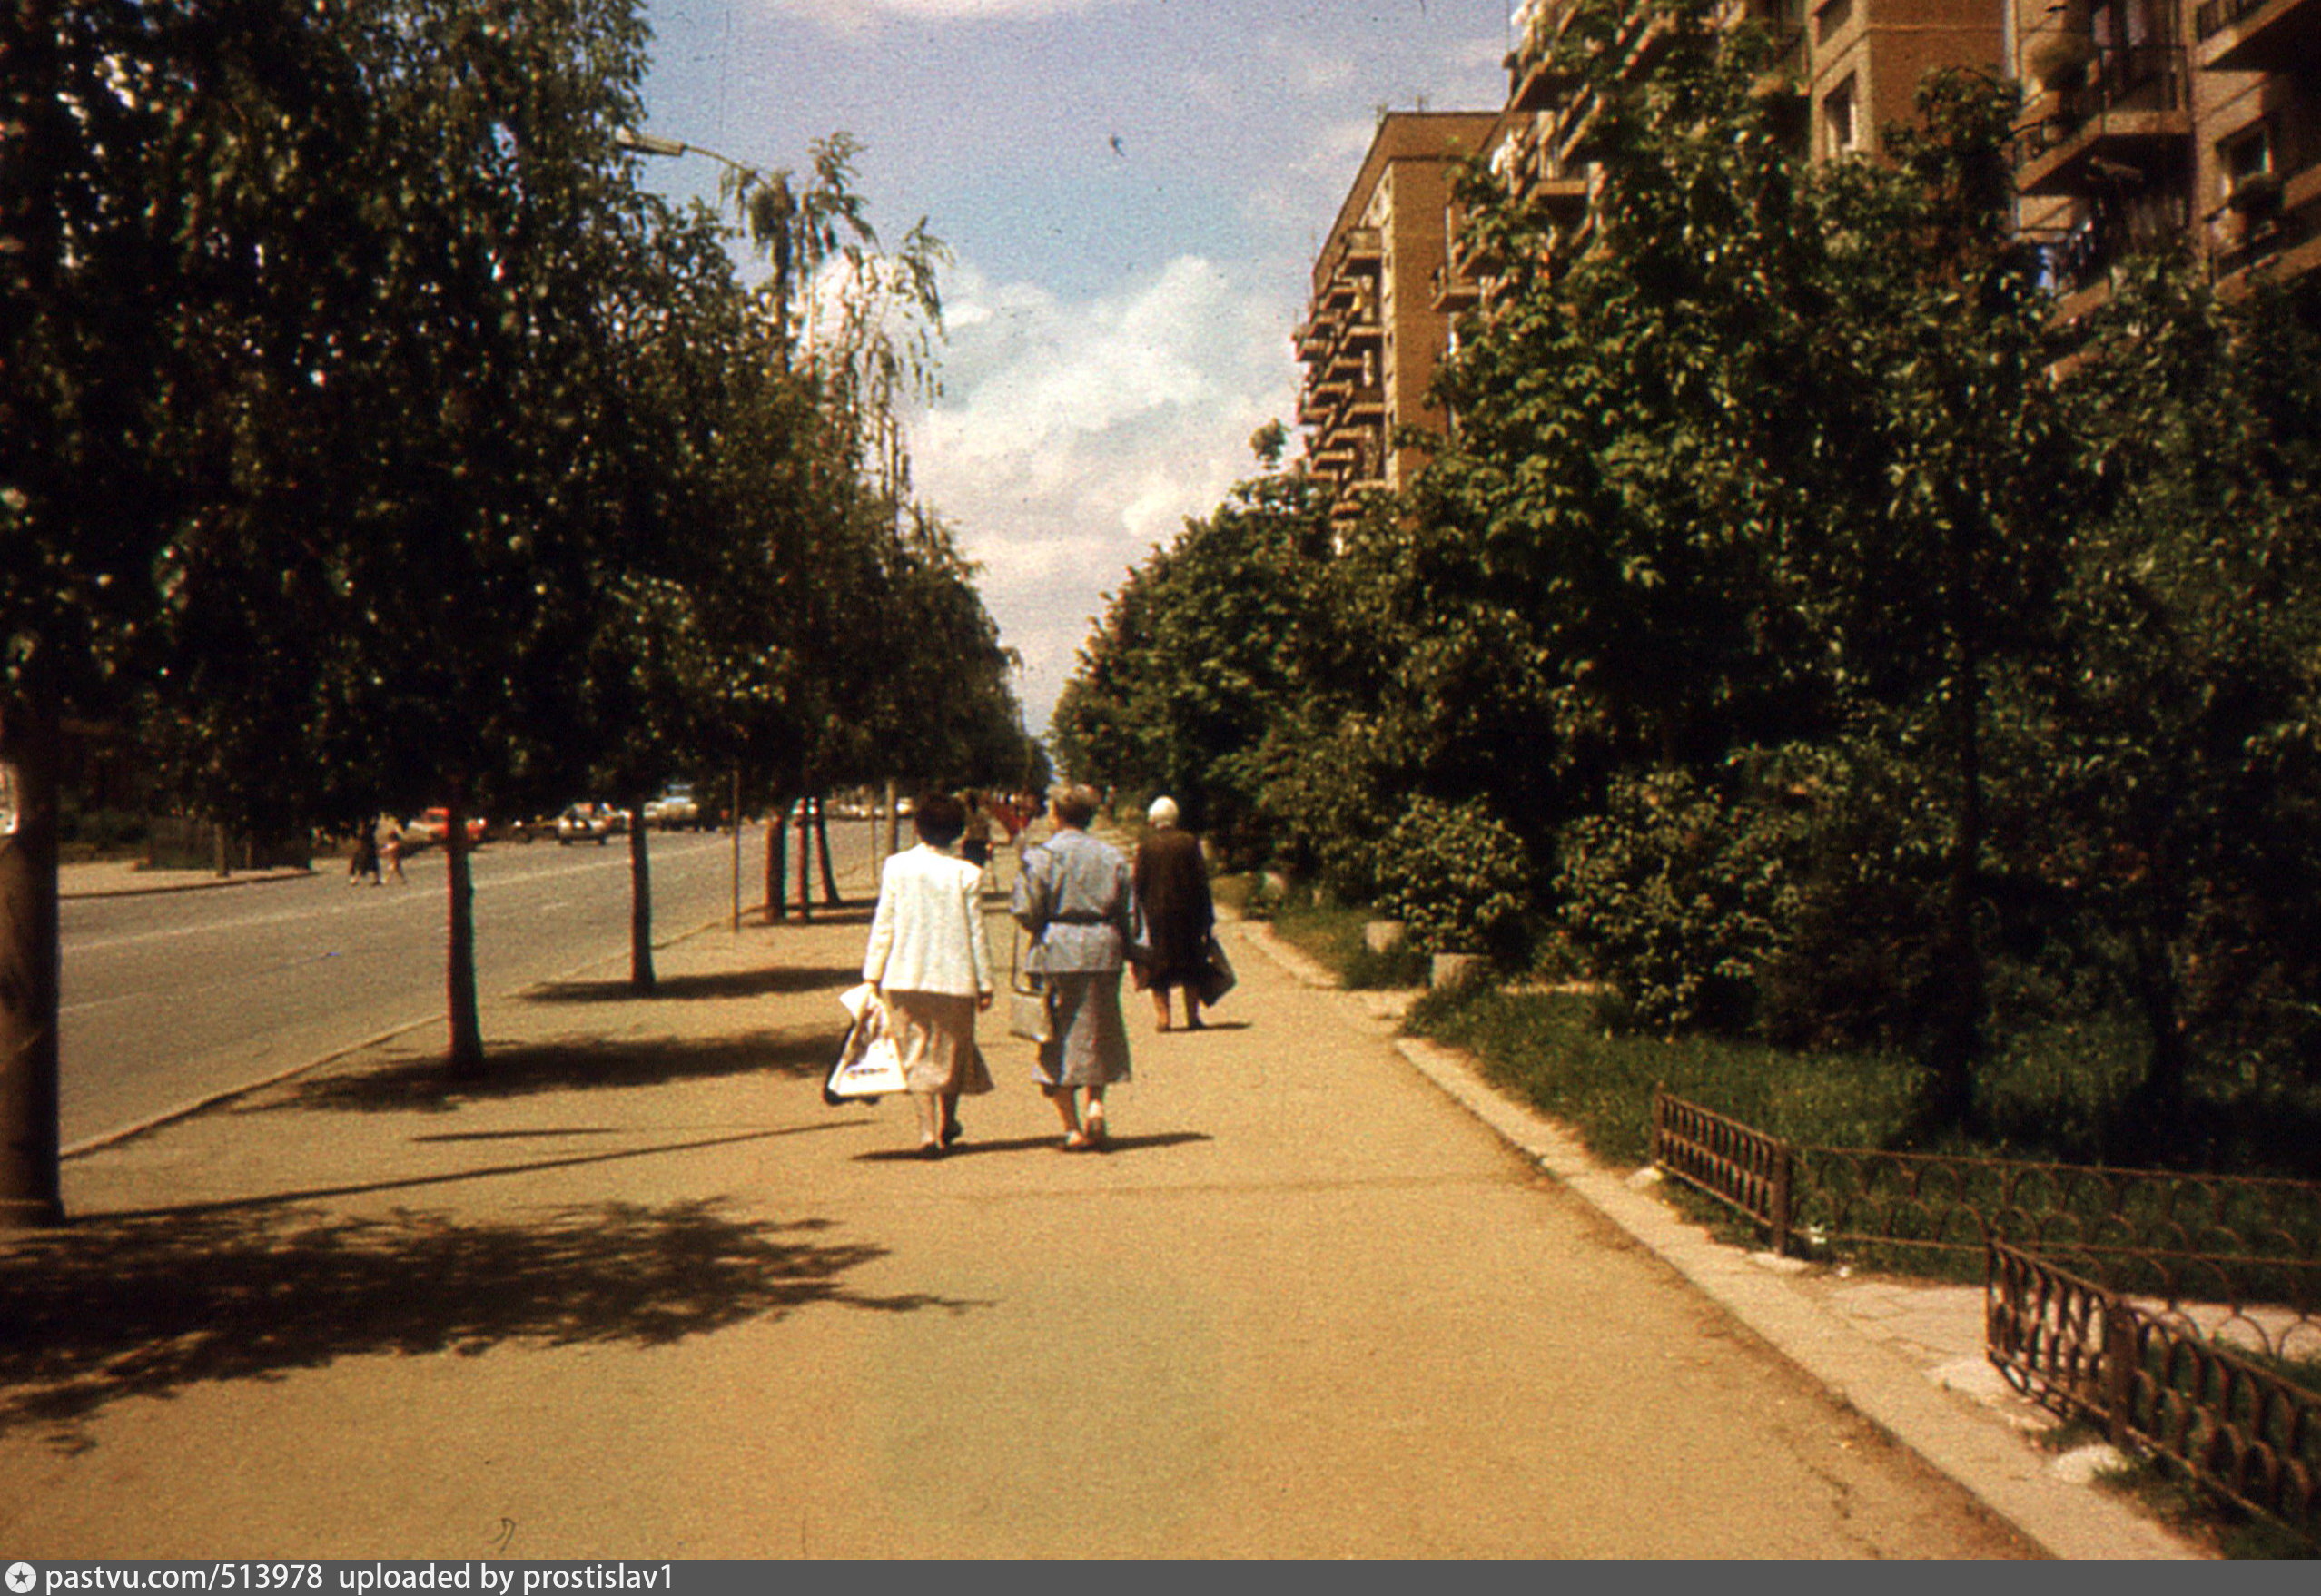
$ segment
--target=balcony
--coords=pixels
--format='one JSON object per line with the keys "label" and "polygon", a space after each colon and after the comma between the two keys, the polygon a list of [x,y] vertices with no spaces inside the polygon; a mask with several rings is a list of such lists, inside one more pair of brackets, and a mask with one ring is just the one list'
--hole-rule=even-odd
{"label": "balcony", "polygon": [[1379,229],[1373,227],[1358,227],[1347,230],[1334,257],[1332,269],[1334,276],[1366,268],[1375,270],[1382,261],[1382,236]]}
{"label": "balcony", "polygon": [[2268,195],[2251,204],[2237,200],[2207,216],[2213,243],[2209,260],[2212,275],[2227,295],[2243,292],[2253,277],[2270,275],[2296,276],[2312,269],[2321,250],[2321,163],[2306,165],[2273,185]]}
{"label": "balcony", "polygon": [[2041,115],[2017,146],[2018,188],[2024,194],[2046,196],[2084,194],[2146,185],[2162,172],[2180,167],[2190,161],[2192,129],[2184,50],[2175,46],[2141,46],[2103,52],[2089,65],[2085,82],[2052,88],[2034,103]]}
{"label": "balcony", "polygon": [[1536,113],[1553,110],[1566,97],[1577,82],[1575,74],[1558,62],[1552,47],[1532,51],[1519,51],[1508,56],[1509,91],[1506,109],[1512,113]]}
{"label": "balcony", "polygon": [[2042,237],[2025,234],[2040,254],[2043,283],[2059,300],[2066,300],[2108,281],[2110,268],[2128,249],[2128,239],[2119,229],[2088,220],[2068,229],[2056,231]]}
{"label": "balcony", "polygon": [[1430,277],[1430,307],[1437,312],[1454,315],[1474,309],[1480,301],[1480,285],[1476,280],[1459,273],[1449,264],[1436,267]]}
{"label": "balcony", "polygon": [[1549,5],[1526,2],[1513,20],[1520,42],[1503,63],[1509,74],[1508,111],[1530,113],[1551,109],[1570,91],[1576,80],[1567,64],[1560,61],[1558,44],[1574,15],[1573,7],[1563,0]]}
{"label": "balcony", "polygon": [[1537,178],[1523,197],[1559,228],[1569,228],[1585,218],[1593,197],[1593,182],[1587,174],[1566,174]]}
{"label": "balcony", "polygon": [[2321,0],[2207,0],[2194,14],[2199,67],[2207,70],[2287,72],[2321,62]]}

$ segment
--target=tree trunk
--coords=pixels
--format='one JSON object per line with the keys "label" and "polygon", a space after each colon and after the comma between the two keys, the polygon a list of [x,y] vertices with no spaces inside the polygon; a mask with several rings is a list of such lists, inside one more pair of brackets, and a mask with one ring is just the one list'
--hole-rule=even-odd
{"label": "tree trunk", "polygon": [[[2177,906],[2178,894],[2169,891],[2166,866],[2158,848],[2147,851],[2153,881],[2148,924],[2132,937],[2135,991],[2149,1035],[2150,1051],[2143,1081],[2135,1095],[2138,1111],[2127,1128],[2133,1140],[2127,1150],[2138,1160],[2148,1160],[2168,1139],[2167,1132],[2182,1128],[2191,1061],[2191,1046],[2183,1005],[2183,984],[2173,951],[2179,944],[2186,916]],[[2149,928],[2153,921],[2166,924],[2167,931]]]}
{"label": "tree trunk", "polygon": [[1955,762],[1956,799],[1940,961],[1945,989],[1928,1059],[1932,1070],[1927,1100],[1918,1117],[1923,1128],[1972,1125],[1975,1117],[1974,1070],[1983,1045],[1988,995],[1974,917],[1985,825],[1984,789],[1980,733],[1980,656],[1974,642],[1979,623],[1971,595],[1965,590],[1968,575],[1963,559],[1952,575],[1953,646],[1956,663],[1949,691],[1950,739]]}
{"label": "tree trunk", "polygon": [[823,880],[825,905],[831,908],[842,907],[844,901],[835,883],[826,823],[826,803],[818,796],[815,801],[814,817],[817,852]]}
{"label": "tree trunk", "polygon": [[884,855],[891,856],[900,851],[900,824],[898,788],[895,781],[890,778],[885,783],[885,834]]}
{"label": "tree trunk", "polygon": [[812,839],[809,808],[810,800],[801,798],[796,812],[796,829],[798,847],[797,867],[799,890],[797,903],[798,915],[801,922],[811,922],[813,918],[811,844]]}
{"label": "tree trunk", "polygon": [[0,1229],[54,1224],[63,1221],[59,1165],[59,1002],[61,963],[57,890],[59,714],[35,685],[33,697],[0,702],[0,763],[14,778],[14,832],[0,835]]}
{"label": "tree trunk", "polygon": [[769,817],[765,868],[765,912],[766,923],[772,924],[786,918],[786,884],[787,837],[786,811],[776,794]]}
{"label": "tree trunk", "polygon": [[448,921],[447,986],[449,1043],[447,1065],[451,1075],[473,1079],[484,1074],[485,1056],[480,1030],[474,952],[473,895],[467,824],[466,796],[463,784],[454,787],[447,803],[447,827],[444,842],[447,863]]}
{"label": "tree trunk", "polygon": [[645,799],[637,796],[627,804],[635,818],[630,825],[629,845],[632,895],[630,916],[630,985],[638,993],[649,993],[656,990],[657,980],[653,961],[652,927],[652,901],[649,861],[648,827],[643,821]]}

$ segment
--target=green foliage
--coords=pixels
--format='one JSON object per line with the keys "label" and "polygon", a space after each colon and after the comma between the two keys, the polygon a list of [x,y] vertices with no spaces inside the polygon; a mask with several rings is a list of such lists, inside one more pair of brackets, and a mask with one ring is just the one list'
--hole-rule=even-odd
{"label": "green foliage", "polygon": [[1663,1033],[1696,1027],[1739,1032],[1753,1019],[1759,977],[1795,912],[1797,858],[1806,825],[1802,814],[1757,792],[1730,796],[1681,771],[1615,780],[1603,813],[1577,820],[1563,835],[1558,890],[1565,928],[1592,967],[1617,992],[1616,1018],[1623,1024]]}
{"label": "green foliage", "polygon": [[1066,774],[1148,795],[1166,792],[1179,802],[1190,827],[1210,832],[1230,859],[1265,858],[1277,810],[1263,803],[1269,733],[1293,714],[1303,682],[1297,657],[1318,556],[1327,538],[1319,498],[1302,476],[1281,474],[1246,482],[1205,521],[1189,521],[1177,539],[1132,570],[1082,651],[1076,671],[1059,696],[1052,734]]}
{"label": "green foliage", "polygon": [[1607,1031],[1585,996],[1510,991],[1486,986],[1430,992],[1412,1006],[1407,1029],[1476,1053],[1489,1076],[1575,1129],[1596,1156],[1627,1166],[1649,1162],[1652,1094],[1657,1086],[1791,1139],[1851,1147],[1880,1146],[1897,1134],[1921,1084],[1917,1069],[1895,1057],[1872,1054],[1812,1059],[1763,1046],[1699,1034],[1663,1039]]}
{"label": "green foliage", "polygon": [[1420,951],[1490,952],[1506,963],[1517,962],[1525,950],[1532,885],[1529,863],[1522,842],[1478,801],[1452,805],[1421,795],[1398,816],[1381,844],[1376,868],[1379,889],[1376,908],[1386,917],[1404,921],[1408,940]]}
{"label": "green foliage", "polygon": [[[136,725],[182,798],[262,834],[442,802],[458,813],[541,810],[599,782],[637,795],[706,764],[769,784],[924,768],[1012,783],[1033,767],[994,632],[948,530],[910,502],[895,409],[931,388],[943,247],[923,224],[882,253],[850,180],[856,144],[834,134],[795,193],[783,176],[733,197],[779,269],[764,291],[743,289],[716,218],[643,195],[615,133],[639,122],[647,31],[638,0],[102,1],[12,12],[0,78],[26,117],[0,199],[0,758],[54,737],[64,713]],[[467,892],[456,858],[449,878],[454,1051],[475,1062]]]}
{"label": "green foliage", "polygon": [[[2010,150],[2020,90],[1970,72],[1930,77],[1910,126],[1881,130],[1881,159],[1807,163],[1776,100],[1753,92],[1778,41],[1690,2],[1658,8],[1662,44],[1641,79],[1620,39],[1634,9],[1605,0],[1558,13],[1561,64],[1600,106],[1590,143],[1601,178],[1584,229],[1516,201],[1478,168],[1462,198],[1496,293],[1466,326],[1437,384],[1457,428],[1414,486],[1314,544],[1294,578],[1221,535],[1240,505],[1202,528],[1227,557],[1157,557],[1124,587],[1058,714],[1074,758],[1129,787],[1196,786],[1253,807],[1269,852],[1349,901],[1415,890],[1388,875],[1420,797],[1498,817],[1534,859],[1562,862],[1537,914],[1558,919],[1618,991],[1625,1022],[1660,1031],[1704,1027],[1829,1053],[1891,1052],[1921,1065],[1919,1134],[2020,1134],[2198,1158],[2268,1146],[2244,1109],[2297,1123],[2321,1063],[2321,286],[2221,308],[2182,262],[2124,261],[2105,312],[2061,325],[2037,252],[2014,233]],[[2010,1087],[2027,1057],[2070,1059],[2084,1089],[2030,1109]],[[1187,623],[1185,595],[1246,602],[1219,635]],[[1209,683],[1240,687],[1230,715],[1190,714]]]}

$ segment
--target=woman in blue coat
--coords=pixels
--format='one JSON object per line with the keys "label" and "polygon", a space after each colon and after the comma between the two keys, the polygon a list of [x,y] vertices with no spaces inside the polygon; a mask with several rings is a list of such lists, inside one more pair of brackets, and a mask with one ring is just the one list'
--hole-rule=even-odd
{"label": "woman in blue coat", "polygon": [[1085,785],[1059,788],[1050,801],[1056,833],[1049,842],[1026,850],[1011,907],[1032,940],[1024,968],[1041,977],[1050,995],[1051,1039],[1040,1046],[1037,1068],[1042,1089],[1056,1103],[1065,1132],[1065,1151],[1102,1150],[1106,1145],[1105,1091],[1110,1083],[1131,1078],[1129,1047],[1119,994],[1126,965],[1145,958],[1146,935],[1128,861],[1120,852],[1086,832],[1098,807],[1097,794]]}

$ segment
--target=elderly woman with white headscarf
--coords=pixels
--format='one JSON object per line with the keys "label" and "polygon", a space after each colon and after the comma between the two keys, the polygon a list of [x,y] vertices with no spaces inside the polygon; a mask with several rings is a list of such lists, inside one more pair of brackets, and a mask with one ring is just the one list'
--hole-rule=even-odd
{"label": "elderly woman with white headscarf", "polygon": [[1151,952],[1149,964],[1139,969],[1140,980],[1152,991],[1159,1030],[1170,1030],[1170,990],[1182,988],[1187,1029],[1201,1030],[1199,991],[1214,921],[1214,908],[1200,841],[1179,827],[1180,809],[1171,797],[1158,797],[1148,810],[1149,831],[1137,850],[1132,869],[1134,890],[1144,914]]}

